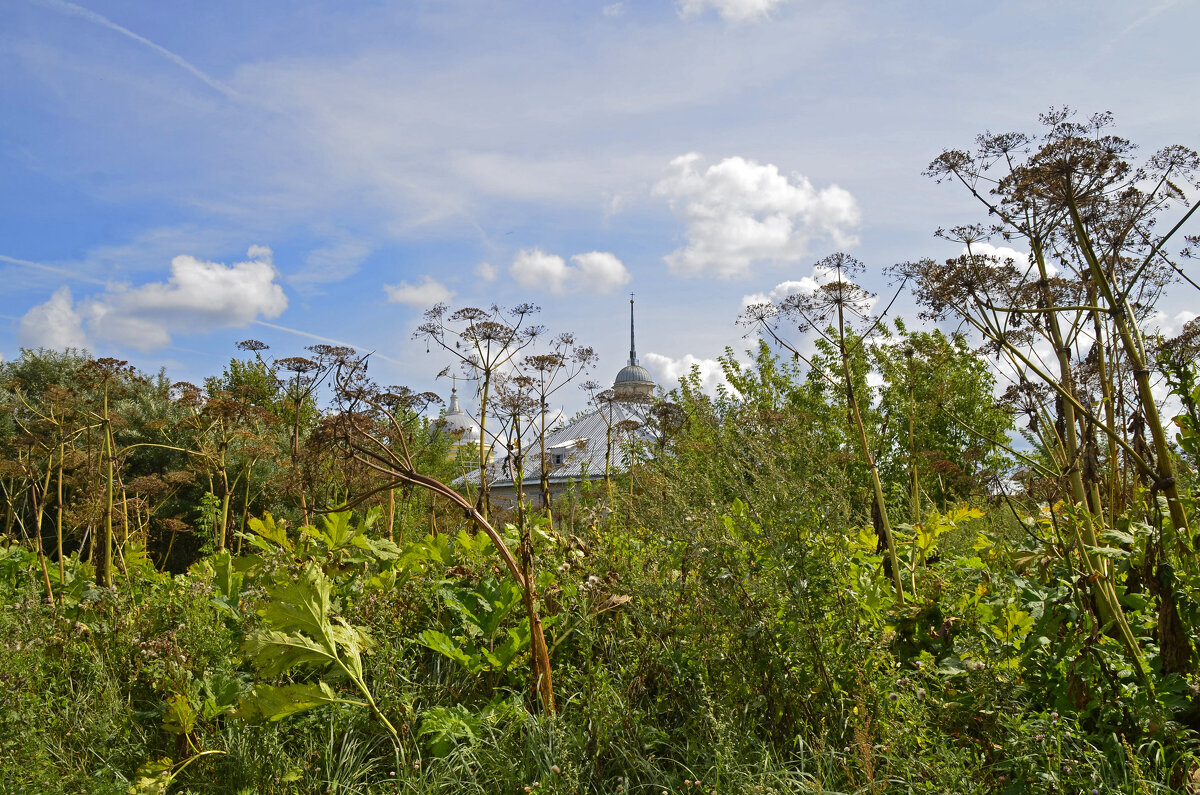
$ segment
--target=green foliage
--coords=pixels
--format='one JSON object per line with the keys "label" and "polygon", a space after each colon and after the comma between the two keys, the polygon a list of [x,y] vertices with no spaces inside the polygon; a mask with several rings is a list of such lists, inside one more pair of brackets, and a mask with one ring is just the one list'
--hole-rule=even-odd
{"label": "green foliage", "polygon": [[264,628],[250,632],[242,647],[264,676],[276,677],[301,664],[335,668],[359,682],[362,677],[362,654],[370,649],[370,639],[361,629],[353,627],[334,615],[331,597],[332,584],[317,566],[310,564],[303,568],[298,578],[293,581],[279,583],[268,590],[269,601],[259,612]]}
{"label": "green foliage", "polygon": [[[583,487],[555,507],[555,527],[527,514],[529,546],[503,521],[502,542],[532,559],[559,710],[542,714],[529,680],[530,626],[523,600],[491,540],[440,501],[387,486],[353,510],[317,510],[321,493],[352,501],[382,484],[309,442],[335,435],[338,415],[322,415],[310,384],[296,377],[287,391],[265,361],[233,362],[193,406],[122,369],[113,422],[120,447],[172,433],[197,462],[168,484],[174,453],[129,451],[117,484],[148,476],[124,497],[132,518],[117,520],[114,587],[99,586],[81,532],[97,526],[99,453],[83,420],[42,427],[19,445],[11,411],[0,422],[0,446],[22,464],[0,470],[7,510],[0,549],[0,791],[7,792],[674,792],[1182,792],[1200,766],[1200,699],[1194,664],[1171,670],[1166,626],[1192,639],[1200,622],[1200,574],[1169,544],[1174,528],[1164,495],[1140,482],[1121,493],[1121,510],[1092,511],[1053,489],[996,499],[988,479],[1007,464],[1001,451],[1012,417],[992,399],[993,376],[962,339],[896,324],[873,346],[850,337],[850,367],[898,524],[893,528],[906,601],[898,605],[873,518],[867,472],[856,454],[843,391],[818,371],[841,367],[836,349],[819,343],[810,368],[760,345],[747,362],[728,353],[721,360],[729,386],[705,393],[698,370],[686,377],[655,420],[656,443],[612,491]],[[65,556],[42,568],[27,533],[31,473],[55,473],[62,440],[78,445],[65,455]],[[38,407],[76,402],[85,416],[92,386],[63,397],[84,360],[31,355],[4,368],[15,377],[0,396],[12,410],[15,382],[38,385]],[[1141,679],[1113,622],[1102,617],[1087,559],[1109,567],[1117,601],[1149,666]],[[454,471],[443,437],[414,411],[399,412],[423,471]],[[1177,440],[1188,461],[1195,383],[1187,382]],[[168,516],[196,517],[197,533],[180,520],[170,566],[159,528]],[[228,423],[221,435],[199,423],[154,424],[185,412]],[[221,438],[228,442],[224,472],[211,465]],[[214,551],[222,522],[231,527],[224,550]]]}

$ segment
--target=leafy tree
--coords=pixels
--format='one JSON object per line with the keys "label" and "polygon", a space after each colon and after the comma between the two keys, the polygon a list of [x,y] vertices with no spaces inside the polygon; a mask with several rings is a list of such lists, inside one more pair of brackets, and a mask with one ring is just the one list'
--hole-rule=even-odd
{"label": "leafy tree", "polygon": [[901,319],[895,322],[895,335],[881,324],[882,337],[869,347],[873,368],[881,378],[877,413],[885,418],[880,446],[882,478],[892,485],[904,484],[913,506],[913,523],[922,521],[921,496],[923,492],[945,512],[948,503],[993,488],[996,480],[1009,466],[1009,457],[1003,453],[1012,424],[1012,414],[996,397],[996,380],[986,361],[972,350],[963,335],[947,335],[936,329],[930,332],[909,330]]}

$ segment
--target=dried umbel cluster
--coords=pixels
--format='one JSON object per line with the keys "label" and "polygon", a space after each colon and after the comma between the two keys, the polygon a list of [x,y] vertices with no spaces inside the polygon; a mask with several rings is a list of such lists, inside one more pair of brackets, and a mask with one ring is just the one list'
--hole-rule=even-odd
{"label": "dried umbel cluster", "polygon": [[[1168,246],[1197,208],[1187,206],[1187,191],[1199,189],[1200,157],[1190,149],[1173,145],[1157,151],[1139,166],[1131,162],[1136,147],[1110,132],[1112,116],[1103,113],[1079,122],[1068,109],[1053,109],[1041,118],[1044,129],[1040,136],[1012,133],[980,135],[973,150],[946,150],[928,167],[927,175],[964,186],[986,209],[990,223],[939,230],[939,235],[964,247],[959,257],[900,264],[893,271],[912,285],[929,318],[961,321],[978,333],[982,350],[1007,368],[1014,382],[1005,397],[1028,418],[1028,438],[1047,454],[1029,467],[1045,494],[1059,494],[1076,509],[1069,526],[1076,535],[1081,567],[1091,581],[1103,622],[1114,623],[1143,676],[1146,665],[1117,601],[1112,563],[1097,551],[1100,537],[1141,493],[1166,497],[1169,517],[1161,523],[1161,565],[1180,565],[1194,571],[1197,558],[1173,469],[1172,456],[1150,379],[1156,356],[1143,328],[1157,299],[1176,276],[1186,278],[1178,260],[1192,256],[1191,243],[1173,256]],[[1195,653],[1173,628],[1179,620],[1171,588],[1165,588],[1159,617],[1166,670],[1183,670]],[[1172,345],[1158,346],[1160,367],[1172,361]]]}

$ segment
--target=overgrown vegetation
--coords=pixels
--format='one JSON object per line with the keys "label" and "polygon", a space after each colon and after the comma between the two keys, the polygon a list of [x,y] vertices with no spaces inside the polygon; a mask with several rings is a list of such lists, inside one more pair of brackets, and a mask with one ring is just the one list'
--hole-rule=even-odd
{"label": "overgrown vegetation", "polygon": [[[959,183],[984,204],[989,224],[943,232],[965,248],[961,257],[896,266],[933,320],[950,320],[973,335],[922,330],[871,309],[844,254],[824,260],[824,283],[813,293],[750,309],[746,319],[769,336],[745,357],[722,357],[727,386],[706,395],[696,371],[644,412],[655,442],[550,502],[545,477],[510,511],[450,485],[489,456],[461,446],[427,415],[437,396],[375,384],[353,350],[323,346],[277,361],[256,341],[203,387],[147,376],[119,361],[36,350],[3,365],[0,428],[0,791],[9,792],[1155,792],[1200,791],[1200,569],[1195,528],[1200,388],[1197,384],[1197,320],[1173,340],[1146,336],[1146,322],[1197,241],[1183,237],[1198,157],[1175,146],[1132,166],[1132,145],[1108,133],[1109,120],[1050,112],[1042,137],[984,134],[973,151],[946,151],[929,173]],[[543,350],[527,304],[513,311],[435,308],[418,333],[460,358],[490,398],[511,450],[537,450],[548,389],[591,364],[592,352],[561,334]],[[500,365],[517,358],[543,377],[506,381]],[[998,257],[988,240],[1030,252],[1028,261]],[[1173,424],[1160,418],[1159,386],[1170,390]]]}

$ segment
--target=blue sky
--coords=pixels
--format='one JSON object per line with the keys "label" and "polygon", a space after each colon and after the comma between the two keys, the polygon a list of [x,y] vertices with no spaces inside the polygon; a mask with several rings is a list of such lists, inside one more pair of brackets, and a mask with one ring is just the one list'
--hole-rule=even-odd
{"label": "blue sky", "polygon": [[[841,248],[867,263],[869,286],[886,290],[881,269],[903,259],[954,254],[932,230],[980,217],[966,195],[919,173],[944,147],[966,147],[981,130],[1034,129],[1038,113],[1057,105],[1115,113],[1119,132],[1150,151],[1167,144],[1200,145],[1194,42],[1200,7],[1188,2],[815,2],[807,0],[682,0],[678,2],[192,2],[5,0],[0,9],[0,352],[11,359],[22,346],[75,344],[189,381],[219,372],[240,338],[261,338],[281,357],[323,339],[378,351],[374,374],[383,382],[448,391],[432,377],[449,362],[410,338],[424,307],[443,297],[456,306],[536,302],[550,331],[570,330],[602,355],[596,378],[607,381],[624,363],[628,292],[638,294],[639,355],[661,383],[743,341],[735,322],[745,298],[811,275],[813,262]],[[1167,326],[1193,301],[1179,292],[1166,301]]]}

